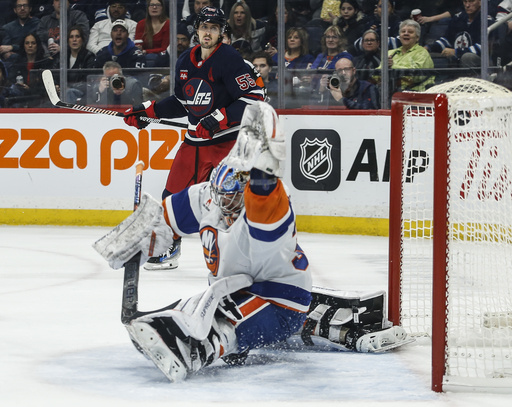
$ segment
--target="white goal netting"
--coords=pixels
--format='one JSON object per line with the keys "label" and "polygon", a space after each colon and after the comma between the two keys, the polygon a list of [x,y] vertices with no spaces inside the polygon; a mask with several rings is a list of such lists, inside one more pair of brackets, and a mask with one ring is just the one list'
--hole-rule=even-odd
{"label": "white goal netting", "polygon": [[[448,217],[446,228],[447,245],[446,254],[446,310],[445,384],[460,383],[474,385],[483,383],[488,379],[509,378],[504,381],[505,386],[511,386],[512,374],[512,91],[489,82],[472,78],[461,79],[428,89],[428,93],[448,95],[448,130],[447,145],[448,157],[447,190],[435,192],[446,195],[445,210]],[[435,102],[431,106],[411,103],[403,106],[402,219],[400,301],[400,317],[402,325],[413,335],[432,335],[433,227],[434,189],[441,175],[434,171],[436,164],[434,153],[434,119],[437,115]]]}

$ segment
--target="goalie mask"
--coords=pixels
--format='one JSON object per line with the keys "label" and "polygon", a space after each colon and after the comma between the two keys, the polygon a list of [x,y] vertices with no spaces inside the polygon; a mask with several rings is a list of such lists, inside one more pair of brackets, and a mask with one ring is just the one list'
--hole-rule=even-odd
{"label": "goalie mask", "polygon": [[244,198],[243,194],[245,186],[249,180],[249,172],[239,170],[220,163],[213,172],[210,185],[210,191],[213,202],[220,208],[222,215],[228,227],[235,222],[244,206]]}

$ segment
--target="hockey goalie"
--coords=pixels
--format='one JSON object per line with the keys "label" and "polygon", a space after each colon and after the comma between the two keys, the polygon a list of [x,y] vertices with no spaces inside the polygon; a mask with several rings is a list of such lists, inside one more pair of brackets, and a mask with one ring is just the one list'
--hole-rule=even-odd
{"label": "hockey goalie", "polygon": [[159,202],[145,193],[137,210],[113,230],[94,244],[95,249],[107,260],[112,268],[119,268],[139,251],[143,262],[154,253],[165,250],[174,237],[199,232],[208,274],[209,286],[207,290],[191,298],[181,300],[163,310],[137,315],[125,325],[133,342],[172,382],[179,381],[222,358],[228,364],[242,364],[250,350],[288,341],[293,337],[300,338],[304,346],[316,346],[323,341],[339,348],[361,352],[382,352],[409,342],[404,330],[387,322],[384,313],[385,296],[383,292],[363,296],[313,288],[306,255],[298,244],[294,213],[284,185],[281,180],[285,155],[285,140],[274,109],[263,101],[246,107],[237,141],[230,153],[213,172],[210,181],[192,186]]}

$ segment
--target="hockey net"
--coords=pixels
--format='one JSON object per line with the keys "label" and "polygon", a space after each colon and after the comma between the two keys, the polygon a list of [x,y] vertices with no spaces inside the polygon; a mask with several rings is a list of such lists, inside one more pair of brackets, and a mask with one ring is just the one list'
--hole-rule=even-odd
{"label": "hockey net", "polygon": [[512,91],[489,82],[472,78],[462,78],[455,81],[433,87],[426,93],[398,93],[393,96],[390,174],[389,305],[389,320],[403,326],[411,335],[431,337],[432,346],[432,387],[434,391],[465,390],[512,392]]}

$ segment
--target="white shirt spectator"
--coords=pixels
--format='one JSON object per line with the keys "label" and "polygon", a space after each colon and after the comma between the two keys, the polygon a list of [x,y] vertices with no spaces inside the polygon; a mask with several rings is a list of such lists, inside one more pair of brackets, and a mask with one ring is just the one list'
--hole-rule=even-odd
{"label": "white shirt spectator", "polygon": [[[110,15],[109,8],[107,8],[107,12],[108,18],[100,21],[96,22],[91,29],[87,46],[88,50],[95,54],[112,41],[111,34],[113,22]],[[135,36],[136,27],[137,23],[136,22],[128,18],[124,18],[128,29],[129,37],[133,42]]]}

